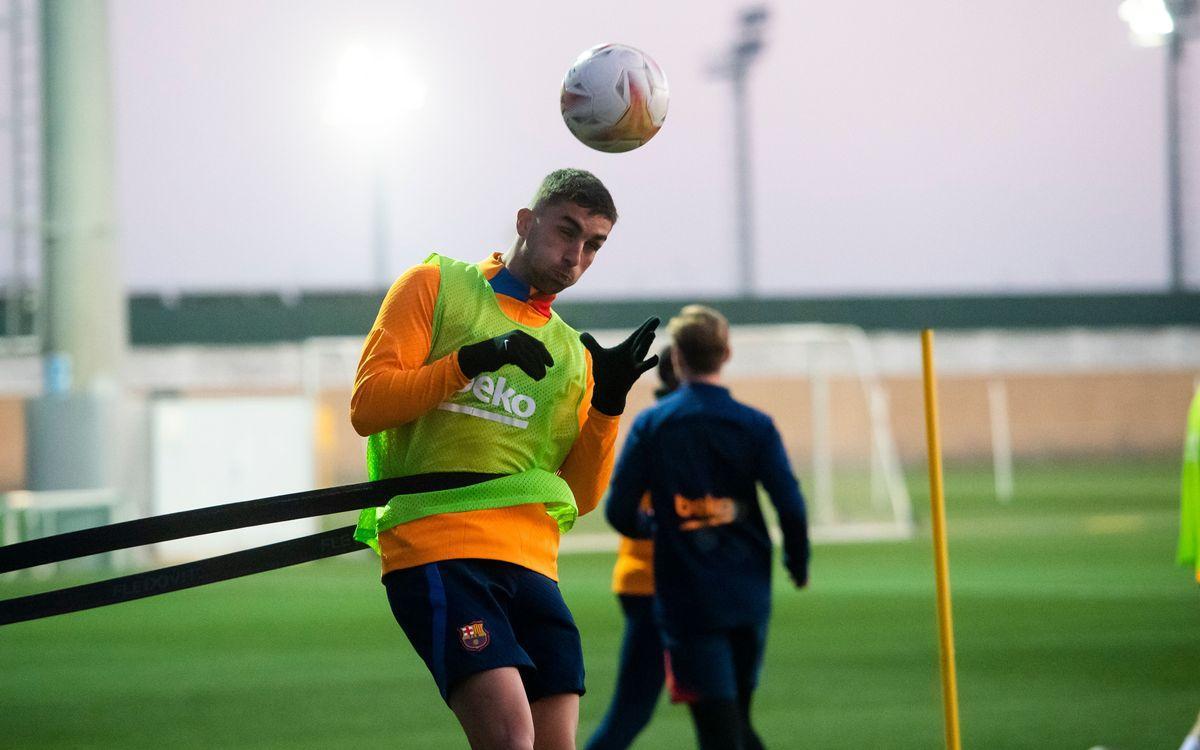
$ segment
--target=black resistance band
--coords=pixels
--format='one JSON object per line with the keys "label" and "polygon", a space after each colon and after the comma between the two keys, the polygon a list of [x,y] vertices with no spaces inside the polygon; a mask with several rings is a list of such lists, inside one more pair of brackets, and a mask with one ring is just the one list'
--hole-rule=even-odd
{"label": "black resistance band", "polygon": [[[93,528],[0,547],[0,573],[152,543],[245,527],[383,505],[395,495],[457,488],[493,479],[502,475],[455,472],[412,476],[277,496],[164,515]],[[0,601],[0,626],[113,604],[236,578],[364,549],[365,545],[353,539],[354,525],[343,528],[170,567],[74,587]]]}
{"label": "black resistance band", "polygon": [[355,551],[367,547],[353,538],[354,525],[339,529],[174,566],[63,589],[0,601],[0,626],[120,603],[254,574]]}

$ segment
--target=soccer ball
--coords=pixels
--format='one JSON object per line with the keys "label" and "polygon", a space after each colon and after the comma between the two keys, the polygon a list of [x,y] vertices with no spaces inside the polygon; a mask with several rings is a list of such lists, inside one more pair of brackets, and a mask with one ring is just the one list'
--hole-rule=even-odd
{"label": "soccer ball", "polygon": [[605,152],[624,152],[637,148],[651,139],[663,125],[667,112],[669,97],[667,80],[661,69],[648,55],[633,47],[617,44],[602,44],[587,50],[578,57],[564,77],[560,99],[561,111],[565,123],[574,136],[587,146]]}

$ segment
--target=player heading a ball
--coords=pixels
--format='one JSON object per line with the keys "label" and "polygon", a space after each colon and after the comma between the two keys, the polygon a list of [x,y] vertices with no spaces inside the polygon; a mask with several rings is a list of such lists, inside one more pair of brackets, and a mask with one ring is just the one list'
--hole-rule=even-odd
{"label": "player heading a ball", "polygon": [[620,44],[601,44],[585,51],[575,61],[564,77],[560,101],[564,122],[576,138],[591,148],[606,152],[625,152],[639,147],[651,139],[663,125],[668,110],[669,90],[665,75],[655,61],[638,49]]}

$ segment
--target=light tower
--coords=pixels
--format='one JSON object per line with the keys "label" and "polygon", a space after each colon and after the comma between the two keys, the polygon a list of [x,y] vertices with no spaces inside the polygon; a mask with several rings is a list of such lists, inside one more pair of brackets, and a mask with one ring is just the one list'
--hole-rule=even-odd
{"label": "light tower", "polygon": [[751,67],[763,49],[763,36],[768,18],[767,6],[753,6],[743,9],[739,15],[737,35],[724,57],[716,67],[714,72],[731,80],[733,93],[735,196],[738,262],[738,294],[743,297],[754,296],[755,254],[753,220],[752,179],[747,84],[748,75]]}
{"label": "light tower", "polygon": [[1129,24],[1131,37],[1134,43],[1140,46],[1165,46],[1165,106],[1168,234],[1169,288],[1173,294],[1185,291],[1184,266],[1185,243],[1183,197],[1183,155],[1181,151],[1181,94],[1180,75],[1191,22],[1197,6],[1196,0],[1123,0],[1118,9],[1119,16]]}
{"label": "light tower", "polygon": [[369,46],[360,44],[347,49],[339,64],[327,104],[326,118],[343,134],[352,150],[369,163],[371,184],[370,227],[371,285],[386,290],[393,280],[390,271],[390,244],[388,216],[389,193],[386,174],[389,161],[401,141],[400,128],[405,115],[423,107],[426,91],[424,85],[409,69],[398,50],[387,46]]}

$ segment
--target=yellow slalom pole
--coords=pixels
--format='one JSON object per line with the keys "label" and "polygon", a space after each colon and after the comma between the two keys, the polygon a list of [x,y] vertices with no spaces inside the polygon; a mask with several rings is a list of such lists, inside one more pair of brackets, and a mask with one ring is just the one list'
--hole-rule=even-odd
{"label": "yellow slalom pole", "polygon": [[921,334],[931,507],[939,630],[939,640],[946,743],[947,750],[961,750],[959,722],[949,572],[941,450],[938,423],[936,380],[933,361],[933,330],[925,329]]}

